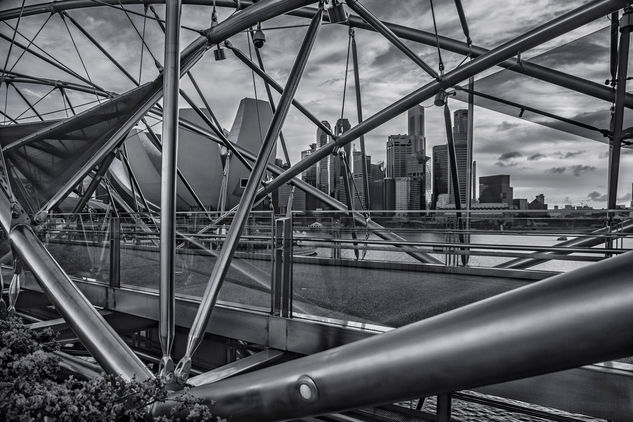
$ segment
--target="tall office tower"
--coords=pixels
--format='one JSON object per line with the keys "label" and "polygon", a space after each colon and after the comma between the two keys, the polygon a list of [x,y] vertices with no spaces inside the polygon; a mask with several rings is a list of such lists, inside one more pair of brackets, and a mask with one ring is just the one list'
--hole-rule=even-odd
{"label": "tall office tower", "polygon": [[[316,187],[317,179],[317,168],[316,164],[309,167],[302,172],[302,180],[311,185]],[[301,151],[301,160],[313,154],[316,150],[317,143],[310,144],[310,149]]]}
{"label": "tall office tower", "polygon": [[[354,177],[364,177],[363,167],[362,162],[362,155],[361,151],[353,151],[352,156],[353,157],[352,162],[353,173]],[[366,154],[365,160],[368,170],[371,169],[371,156]],[[370,172],[370,178],[371,176],[371,170]]]}
{"label": "tall office tower", "polygon": [[424,116],[424,108],[418,105],[408,110],[408,134],[410,138],[412,149],[411,154],[407,159],[407,172],[406,176],[412,178],[412,185],[410,203],[411,209],[426,209],[430,208],[430,198],[432,191],[426,187],[431,185],[431,179],[427,180],[428,168],[427,162],[429,158],[426,154],[425,123]]}
{"label": "tall office tower", "polygon": [[479,177],[479,185],[480,195],[479,199],[480,203],[506,203],[510,209],[513,205],[513,189],[510,185],[510,175],[495,175],[491,176]]}
{"label": "tall office tower", "polygon": [[384,162],[379,162],[374,164],[370,164],[370,180],[373,181],[380,181],[385,178],[385,175]]}
{"label": "tall office tower", "polygon": [[[329,194],[341,202],[346,203],[345,190],[342,180],[343,180],[343,173],[346,171],[344,163],[340,156],[331,155],[329,159]],[[351,128],[349,121],[345,117],[337,120],[335,127],[335,135],[340,135]],[[345,154],[348,158],[351,164],[351,143],[348,143],[344,148]]]}
{"label": "tall office tower", "polygon": [[379,210],[384,209],[384,197],[383,199],[384,191],[384,178],[374,180],[370,182],[370,192],[371,210]]}
{"label": "tall office tower", "polygon": [[453,136],[456,143],[466,143],[467,139],[468,125],[468,109],[461,109],[454,112],[453,132]]}
{"label": "tall office tower", "polygon": [[[364,179],[365,177],[362,162],[362,153],[359,151],[353,151],[352,155],[353,181],[354,182],[352,186],[354,190],[354,205],[356,209],[361,209],[365,207],[366,202],[364,188]],[[371,156],[367,155],[365,157],[366,165],[369,170],[371,167]],[[370,182],[372,176],[368,175]]]}
{"label": "tall office tower", "polygon": [[[321,191],[329,194],[328,162],[328,158],[325,158],[317,162],[317,179],[316,183],[317,188]],[[317,138],[316,140],[317,148],[320,148],[327,144],[330,140],[328,135],[319,128],[317,131]],[[330,129],[331,129],[330,124],[326,121],[322,121],[323,125]]]}
{"label": "tall office tower", "polygon": [[394,196],[395,200],[395,204],[394,209],[399,211],[406,210],[410,210],[411,190],[411,178],[407,177],[398,177],[394,178],[395,182],[395,192]]}
{"label": "tall office tower", "polygon": [[[460,189],[460,200],[463,208],[465,207],[466,199],[466,190],[468,161],[467,146],[468,111],[468,110],[463,109],[455,111],[454,115],[453,136],[455,144],[457,167],[458,181]],[[452,183],[450,181],[450,159],[449,162],[449,177],[448,190],[450,203],[454,203],[454,196]]]}
{"label": "tall office tower", "polygon": [[432,173],[433,181],[433,202],[434,200],[436,205],[440,194],[448,194],[449,190],[449,175],[448,152],[448,148],[446,144],[438,145],[432,147],[433,155],[432,159],[433,163],[432,165],[433,169]]}
{"label": "tall office tower", "polygon": [[[317,170],[317,166],[318,165],[314,164],[302,172],[302,180],[311,185],[317,187],[317,178],[318,174]],[[315,210],[319,206],[320,202],[314,196],[310,195],[305,195],[305,210]],[[301,151],[301,160],[311,155],[316,151],[317,147],[317,143],[313,143],[310,145],[310,149]]]}
{"label": "tall office tower", "polygon": [[477,182],[476,184],[477,176],[476,165],[476,161],[473,161],[471,175],[472,173],[472,183],[471,198],[473,203],[474,203],[477,197]]}
{"label": "tall office tower", "polygon": [[412,144],[412,152],[424,156],[426,152],[425,137],[424,107],[417,105],[408,110],[408,134],[411,138]]}
{"label": "tall office tower", "polygon": [[386,144],[387,154],[387,172],[386,177],[391,178],[402,177],[406,177],[406,167],[407,157],[412,154],[411,138],[407,135],[390,135]]}
{"label": "tall office tower", "polygon": [[383,188],[383,210],[392,210],[396,209],[396,179],[387,177],[382,181],[384,181]]}

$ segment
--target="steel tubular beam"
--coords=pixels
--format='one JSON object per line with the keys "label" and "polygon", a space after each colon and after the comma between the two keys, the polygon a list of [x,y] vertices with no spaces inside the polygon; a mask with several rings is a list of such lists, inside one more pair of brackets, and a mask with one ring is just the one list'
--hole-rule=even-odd
{"label": "steel tubular beam", "polygon": [[403,53],[432,77],[437,80],[440,80],[440,76],[425,62],[414,52],[404,44],[392,30],[366,8],[356,0],[346,0],[346,2],[350,8],[354,10],[358,15],[371,25],[372,28],[382,35]]}
{"label": "steel tubular beam", "polygon": [[454,140],[453,137],[451,123],[451,116],[448,104],[444,104],[443,110],[445,123],[445,128],[447,140],[451,183],[453,190],[453,199],[455,202],[455,209],[457,213],[457,218],[461,219],[461,193],[460,189],[457,165],[457,160]]}
{"label": "steel tubular beam", "polygon": [[[60,81],[32,76],[13,71],[5,73],[5,79],[13,83],[22,83],[35,84],[49,86],[56,86],[60,85]],[[103,97],[112,97],[119,94],[111,92],[99,90],[91,86],[83,85],[65,81],[61,81],[61,85],[66,89],[70,89],[81,92],[92,94]]]}
{"label": "steel tubular beam", "polygon": [[[359,70],[357,47],[355,37],[354,30],[350,28],[351,34],[352,60],[353,64],[353,69],[355,88],[356,104],[358,120],[359,123],[363,121],[361,92]],[[366,158],[366,152],[364,136],[361,134],[359,141],[361,153],[363,177],[364,207],[367,211],[371,209],[369,178],[370,176]]]}
{"label": "steel tubular beam", "polygon": [[[290,166],[291,164],[287,147],[283,133],[283,131],[280,131],[279,137],[281,145],[283,150],[284,156],[287,165]],[[270,106],[273,113],[275,114],[276,108],[270,87],[270,84],[264,79],[264,84]],[[261,53],[259,48],[255,47],[254,49],[255,53],[258,63],[260,69],[265,73],[265,69]],[[253,34],[251,31],[251,42],[253,39]]]}
{"label": "steel tubular beam", "polygon": [[171,354],[175,332],[175,281],[176,249],[176,193],[177,179],[176,174],[178,146],[178,111],[180,68],[179,52],[180,48],[180,30],[181,4],[180,0],[166,0],[166,23],[164,56],[163,89],[164,98],[163,105],[163,121],[161,183],[160,234],[160,276],[159,293],[160,301],[159,336],[162,354],[160,365],[161,376],[168,377],[173,371],[173,362],[171,358]]}
{"label": "steel tubular beam", "polygon": [[504,99],[472,89],[469,84],[469,88],[465,88],[460,86],[455,86],[456,91],[465,91],[469,96],[474,95],[517,108],[557,120],[571,125],[598,132],[605,136],[609,135],[609,131],[605,129],[601,129],[591,125],[541,110],[537,108],[518,103]]}
{"label": "steel tubular beam", "polygon": [[[96,85],[89,80],[75,72],[71,69],[61,65],[45,56],[37,52],[17,41],[13,41],[14,45],[34,56],[42,60],[48,64],[76,78],[89,85],[93,86],[97,89],[102,90],[102,88]],[[4,34],[0,33],[0,38],[5,40],[11,42],[11,39]]]}
{"label": "steel tubular beam", "polygon": [[255,199],[257,188],[267,167],[269,157],[276,140],[285,120],[309,56],[319,31],[323,12],[320,8],[311,23],[289,75],[288,81],[279,102],[277,110],[272,119],[243,193],[236,213],[234,217],[219,255],[214,266],[196,316],[189,332],[186,350],[183,358],[178,364],[176,375],[182,382],[187,379],[190,370],[191,357],[199,345],[210,316],[218,296],[221,286],[229,267],[240,236],[250,212]]}
{"label": "steel tubular beam", "polygon": [[97,40],[92,37],[90,33],[71,16],[67,12],[63,11],[62,13],[64,17],[68,18],[79,31],[96,47],[129,79],[133,82],[135,86],[139,86],[139,82],[117,61]]}
{"label": "steel tubular beam", "polygon": [[[633,338],[627,334],[633,329],[633,286],[630,282],[630,275],[633,270],[633,251],[625,254],[469,305],[389,332],[276,366],[189,390],[189,394],[202,399],[213,408],[214,414],[236,421],[249,420],[267,421],[291,419],[337,411],[472,388],[571,368],[591,363],[627,356],[633,353]],[[168,403],[155,408],[155,414],[167,414],[172,406]]]}
{"label": "steel tubular beam", "polygon": [[455,4],[456,8],[465,38],[466,38],[466,43],[471,46],[472,42],[472,41],[470,37],[469,30],[466,18],[461,1],[462,0],[455,0]]}
{"label": "steel tubular beam", "polygon": [[89,352],[107,372],[117,374],[128,380],[134,379],[143,380],[153,378],[152,374],[118,335],[95,309],[70,279],[46,249],[32,229],[25,224],[12,225],[11,216],[11,204],[5,193],[0,193],[0,224],[7,233],[13,249],[30,269],[48,298],[72,328]]}
{"label": "steel tubular beam", "polygon": [[585,5],[561,16],[484,54],[445,74],[442,81],[433,81],[415,91],[365,120],[342,135],[336,140],[325,145],[287,170],[278,177],[272,180],[258,196],[263,196],[273,191],[330,154],[334,151],[391,119],[403,113],[413,106],[430,98],[439,91],[457,84],[513,56],[519,51],[523,51],[543,43],[559,35],[570,31],[612,11],[626,4],[626,0],[599,0]]}
{"label": "steel tubular beam", "polygon": [[90,198],[101,182],[102,179],[116,155],[116,152],[113,151],[105,157],[99,165],[97,170],[90,183],[86,189],[83,195],[73,209],[71,214],[76,214],[80,213],[88,202]]}
{"label": "steel tubular beam", "polygon": [[11,80],[10,80],[8,81],[7,82],[7,90],[9,85],[11,85],[18,94],[27,105],[36,115],[40,120],[40,121],[44,121],[43,117],[38,112],[33,105]]}
{"label": "steel tubular beam", "polygon": [[[283,88],[273,79],[258,66],[253,62],[240,50],[233,46],[230,42],[225,42],[227,48],[231,49],[238,58],[265,81],[269,85],[279,93],[283,93]],[[316,117],[310,112],[299,102],[293,98],[292,103],[301,113],[315,124],[319,128],[330,137],[334,138],[336,137],[330,129],[326,126]]]}
{"label": "steel tubular beam", "polygon": [[614,86],[617,75],[618,51],[618,43],[619,21],[619,12],[618,11],[611,13],[610,38],[610,71],[611,79],[609,82],[612,87]]}
{"label": "steel tubular beam", "polygon": [[614,111],[612,117],[612,137],[610,141],[609,157],[608,178],[607,208],[612,210],[616,208],[618,183],[620,163],[620,155],[624,117],[624,97],[626,91],[630,38],[631,31],[633,24],[633,9],[627,6],[620,22],[620,38],[618,52],[617,81]]}

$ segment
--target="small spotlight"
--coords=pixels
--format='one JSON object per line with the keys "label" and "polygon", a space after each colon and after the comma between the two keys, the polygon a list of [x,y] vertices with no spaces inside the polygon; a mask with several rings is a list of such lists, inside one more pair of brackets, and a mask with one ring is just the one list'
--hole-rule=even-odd
{"label": "small spotlight", "polygon": [[254,32],[253,37],[253,42],[255,46],[255,47],[259,49],[263,47],[266,40],[265,35],[261,28],[261,24],[258,24],[257,30]]}
{"label": "small spotlight", "polygon": [[216,50],[214,50],[214,56],[216,61],[221,61],[226,59],[225,51],[218,45]]}
{"label": "small spotlight", "polygon": [[331,23],[340,23],[348,21],[348,15],[345,9],[344,4],[336,0],[331,0],[331,7],[327,8],[328,17]]}
{"label": "small spotlight", "polygon": [[434,105],[440,107],[445,105],[446,104],[446,100],[447,94],[443,91],[439,91],[436,95],[434,101]]}

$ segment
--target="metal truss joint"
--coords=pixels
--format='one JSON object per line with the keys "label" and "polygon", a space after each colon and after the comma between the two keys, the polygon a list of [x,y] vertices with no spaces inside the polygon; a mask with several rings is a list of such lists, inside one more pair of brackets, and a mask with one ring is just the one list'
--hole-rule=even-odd
{"label": "metal truss joint", "polygon": [[24,208],[17,202],[11,202],[11,230],[17,226],[22,225],[31,225],[31,220],[28,214]]}
{"label": "metal truss joint", "polygon": [[625,8],[624,7],[623,15],[620,20],[619,23],[619,28],[620,32],[624,32],[625,28],[629,28],[633,27],[633,9],[630,5]]}

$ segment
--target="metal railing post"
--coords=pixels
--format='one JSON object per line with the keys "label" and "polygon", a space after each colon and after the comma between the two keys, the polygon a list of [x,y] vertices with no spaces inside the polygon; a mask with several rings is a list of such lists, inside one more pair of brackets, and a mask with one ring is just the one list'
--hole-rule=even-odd
{"label": "metal railing post", "polygon": [[120,218],[112,216],[110,220],[110,253],[109,280],[111,288],[119,288],[120,286]]}
{"label": "metal railing post", "polygon": [[273,316],[291,317],[292,313],[292,294],[293,290],[292,286],[293,246],[292,217],[283,217],[275,220],[274,253],[272,288],[272,301],[271,308]]}
{"label": "metal railing post", "polygon": [[450,422],[451,418],[452,398],[450,393],[446,393],[444,394],[439,394],[437,397],[436,413],[438,422]]}

